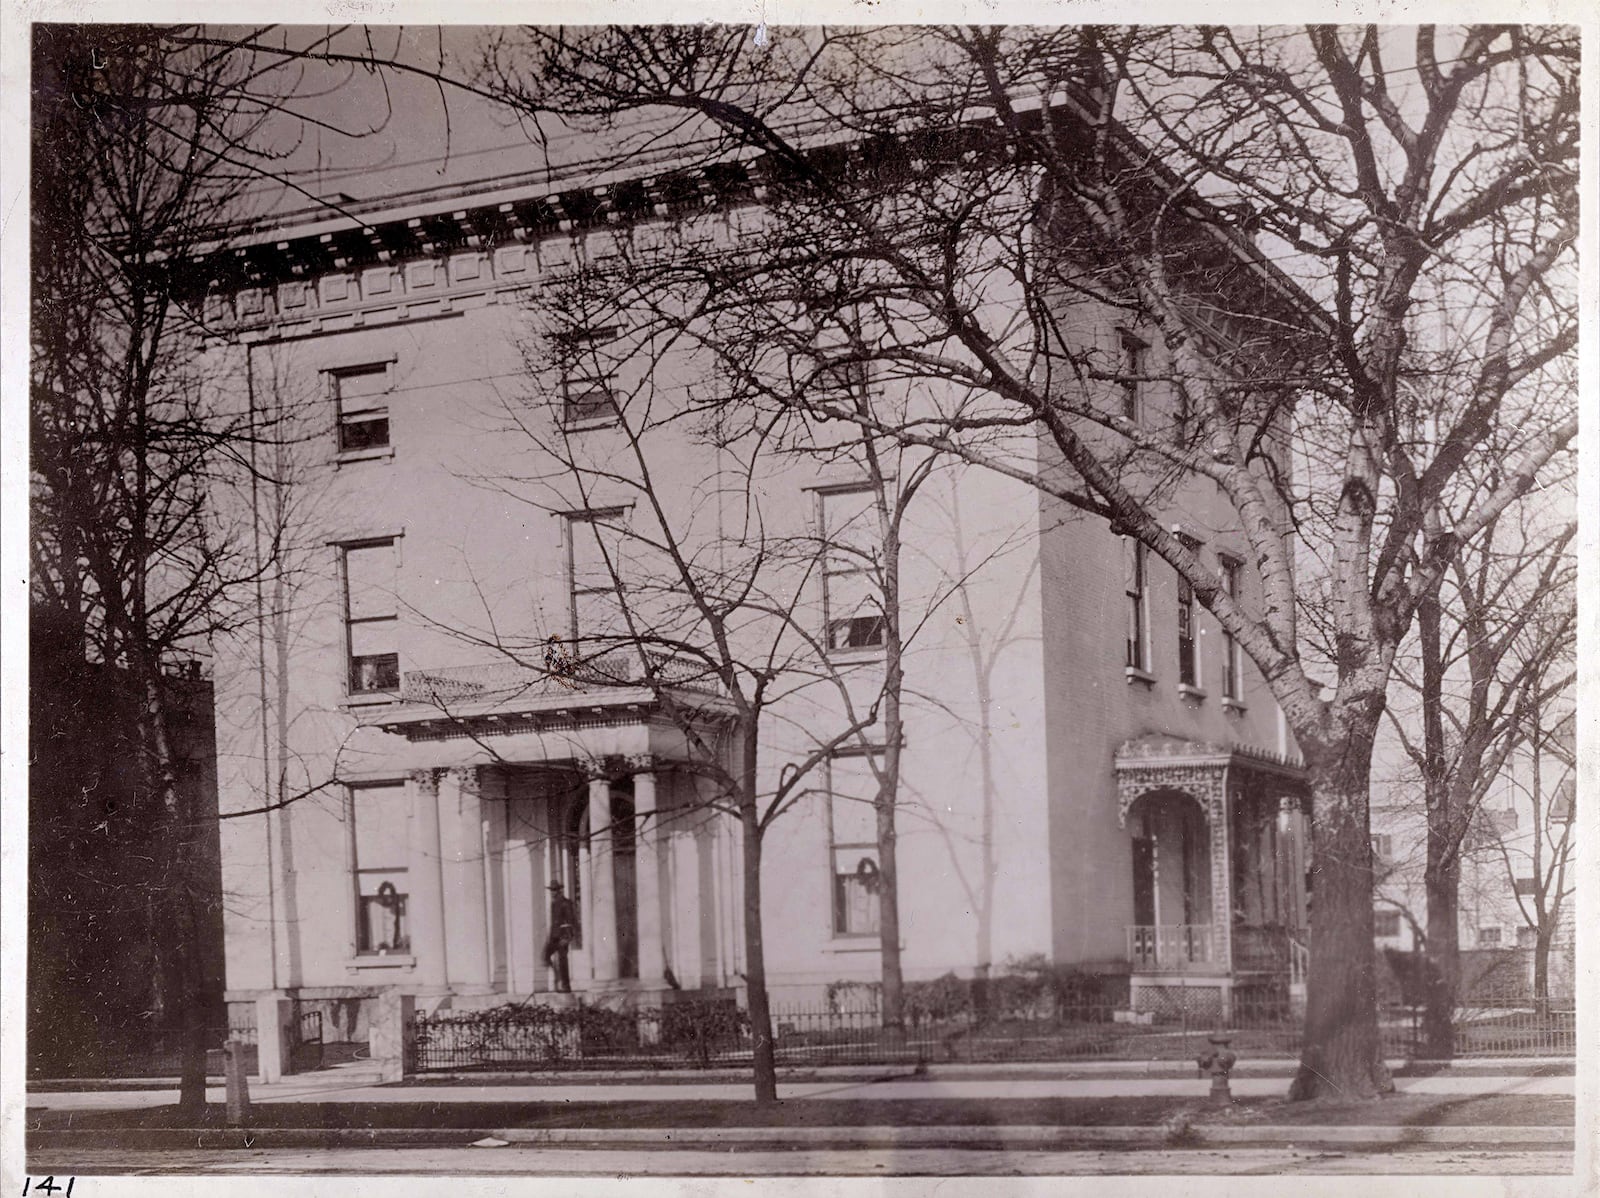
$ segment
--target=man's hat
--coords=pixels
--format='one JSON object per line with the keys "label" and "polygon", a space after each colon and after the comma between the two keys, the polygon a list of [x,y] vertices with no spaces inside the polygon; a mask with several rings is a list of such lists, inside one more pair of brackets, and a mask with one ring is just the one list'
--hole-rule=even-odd
{"label": "man's hat", "polygon": [[563,889],[563,884],[559,881],[553,881],[548,884],[548,889],[558,891]]}

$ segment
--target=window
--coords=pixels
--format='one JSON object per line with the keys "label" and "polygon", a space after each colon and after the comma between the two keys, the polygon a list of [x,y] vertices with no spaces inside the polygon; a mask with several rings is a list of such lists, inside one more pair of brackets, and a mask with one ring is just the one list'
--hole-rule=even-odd
{"label": "window", "polygon": [[878,784],[871,757],[863,755],[833,757],[828,763],[828,784],[830,796],[831,878],[834,935],[840,937],[877,935],[879,928],[879,880],[875,806]]}
{"label": "window", "polygon": [[1536,878],[1531,877],[1519,877],[1514,880],[1514,893],[1518,896],[1532,896],[1536,894],[1537,888]]}
{"label": "window", "polygon": [[396,588],[397,546],[393,539],[345,546],[342,554],[349,694],[356,695],[395,691],[400,685]]}
{"label": "window", "polygon": [[330,371],[330,387],[337,411],[338,429],[338,448],[341,453],[351,453],[388,447],[391,443],[387,399],[392,387],[389,365],[385,363]]}
{"label": "window", "polygon": [[[1223,631],[1224,652],[1222,689],[1223,697],[1228,700],[1237,701],[1242,698],[1242,658],[1239,645],[1231,633]],[[1221,579],[1223,591],[1234,599],[1239,598],[1240,562],[1224,558],[1221,562]]]}
{"label": "window", "polygon": [[1374,834],[1371,836],[1372,852],[1376,863],[1386,863],[1391,859],[1392,839],[1391,834]]}
{"label": "window", "polygon": [[616,415],[616,399],[614,393],[614,363],[606,348],[620,337],[621,330],[616,326],[596,326],[564,332],[558,339],[562,368],[562,422],[564,426],[589,425],[613,420]]}
{"label": "window", "polygon": [[1142,672],[1148,668],[1146,601],[1147,550],[1145,546],[1134,538],[1125,536],[1123,540],[1127,608],[1126,661],[1128,668]]}
{"label": "window", "polygon": [[831,651],[880,648],[886,643],[887,629],[878,574],[881,546],[881,529],[873,491],[861,489],[821,493],[820,529],[823,545],[824,616],[827,647]]}
{"label": "window", "polygon": [[1501,942],[1501,929],[1497,927],[1482,927],[1477,930],[1477,946],[1481,948],[1498,947]]}
{"label": "window", "polygon": [[1123,400],[1123,414],[1129,421],[1142,422],[1144,415],[1144,379],[1148,363],[1148,346],[1146,342],[1129,331],[1124,330],[1119,332],[1121,348],[1121,385]]}
{"label": "window", "polygon": [[356,948],[359,955],[378,955],[410,952],[407,904],[407,870],[409,835],[409,801],[404,784],[386,783],[350,787],[348,808],[353,834],[353,869],[357,902],[356,925]]}
{"label": "window", "polygon": [[623,574],[622,547],[622,524],[626,513],[621,509],[574,514],[567,517],[568,571],[573,638],[576,642],[626,635],[627,625],[623,610],[620,580]]}
{"label": "window", "polygon": [[1535,948],[1537,940],[1537,929],[1527,926],[1522,926],[1517,929],[1517,947],[1521,949]]}
{"label": "window", "polygon": [[1376,937],[1396,937],[1400,935],[1401,929],[1401,912],[1394,909],[1377,910],[1374,914],[1374,929]]}
{"label": "window", "polygon": [[[1194,589],[1187,578],[1179,573],[1177,581],[1178,680],[1181,685],[1193,688],[1200,687],[1199,657],[1196,640],[1195,610],[1196,606]],[[1198,552],[1199,543],[1188,537],[1180,537],[1185,546],[1193,552]]]}

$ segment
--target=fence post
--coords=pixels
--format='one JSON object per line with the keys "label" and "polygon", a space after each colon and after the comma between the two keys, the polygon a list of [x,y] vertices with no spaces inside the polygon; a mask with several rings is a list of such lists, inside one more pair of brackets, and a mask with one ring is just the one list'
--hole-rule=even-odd
{"label": "fence post", "polygon": [[275,1083],[292,1072],[291,1054],[295,1029],[295,1003],[280,992],[260,997],[256,1001],[256,1014],[258,1045],[258,1075],[263,1083]]}
{"label": "fence post", "polygon": [[369,1020],[369,1050],[372,1061],[379,1066],[381,1079],[386,1082],[402,1080],[405,1074],[405,1050],[407,1027],[415,1015],[415,996],[388,989],[379,994],[376,1015]]}

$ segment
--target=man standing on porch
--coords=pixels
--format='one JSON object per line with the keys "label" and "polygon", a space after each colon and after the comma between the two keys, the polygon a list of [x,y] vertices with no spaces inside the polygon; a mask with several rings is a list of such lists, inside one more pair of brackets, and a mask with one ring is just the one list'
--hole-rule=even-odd
{"label": "man standing on porch", "polygon": [[561,881],[554,881],[549,884],[551,899],[549,932],[543,950],[543,962],[555,970],[556,991],[570,994],[569,948],[576,935],[577,925],[575,904],[565,895]]}

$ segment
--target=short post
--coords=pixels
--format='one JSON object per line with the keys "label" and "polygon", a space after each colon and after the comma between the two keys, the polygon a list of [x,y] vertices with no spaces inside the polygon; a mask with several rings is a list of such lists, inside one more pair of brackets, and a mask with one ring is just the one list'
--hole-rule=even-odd
{"label": "short post", "polygon": [[243,1042],[231,1038],[224,1045],[224,1054],[227,1120],[230,1126],[242,1126],[251,1118],[251,1107],[245,1063]]}
{"label": "short post", "polygon": [[278,1082],[292,1071],[291,1057],[295,1027],[295,1003],[278,993],[260,997],[256,1000],[258,1053],[258,1074],[261,1081],[267,1084]]}
{"label": "short post", "polygon": [[1237,1060],[1237,1056],[1230,1048],[1231,1032],[1211,1034],[1208,1038],[1212,1049],[1197,1058],[1197,1065],[1203,1077],[1209,1073],[1211,1080],[1210,1100],[1215,1105],[1231,1105],[1233,1100],[1229,1086],[1230,1073]]}
{"label": "short post", "polygon": [[405,1073],[405,1047],[407,1027],[415,1015],[416,996],[401,993],[392,989],[383,991],[378,998],[376,1013],[369,1023],[369,1047],[371,1060],[380,1067],[381,1080],[386,1082],[403,1080]]}

